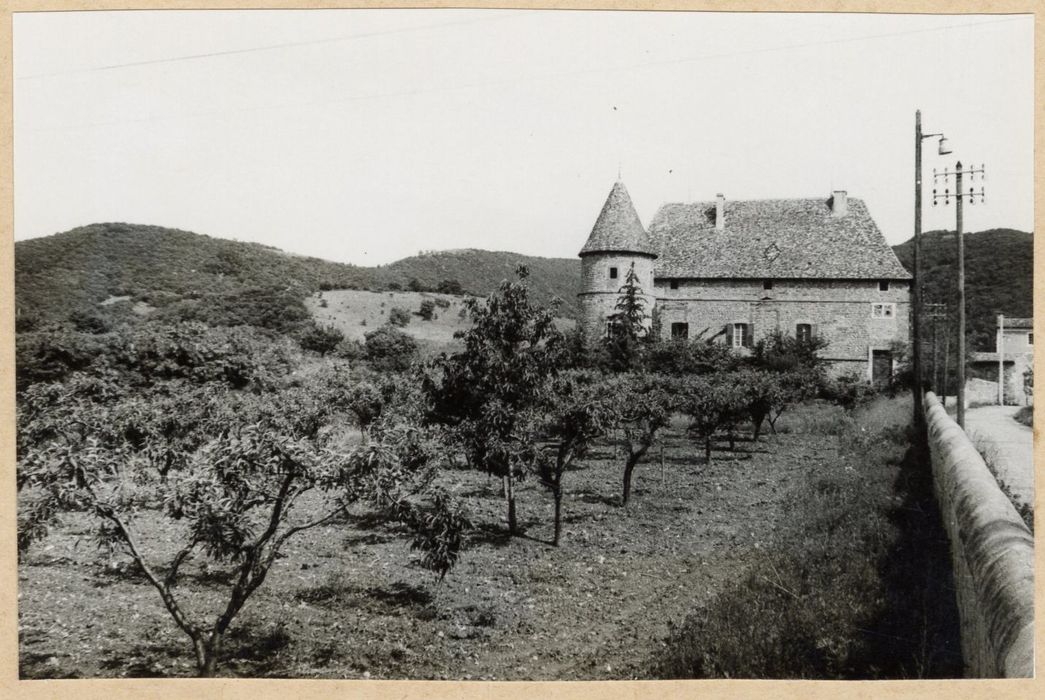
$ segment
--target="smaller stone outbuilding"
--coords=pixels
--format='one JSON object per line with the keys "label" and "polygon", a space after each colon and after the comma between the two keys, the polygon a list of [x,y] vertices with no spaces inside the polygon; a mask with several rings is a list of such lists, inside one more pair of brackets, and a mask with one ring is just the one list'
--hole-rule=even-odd
{"label": "smaller stone outbuilding", "polygon": [[[981,391],[970,396],[967,384],[967,401],[981,403],[987,402],[998,403],[1000,398],[1002,403],[1012,405],[1031,405],[1033,401],[1033,371],[1034,343],[1033,318],[1016,318],[999,315],[997,320],[995,352],[971,352],[968,360],[969,372],[974,379],[990,381],[993,386],[993,396],[987,397]],[[1004,376],[1003,397],[997,397],[997,382],[1000,367]]]}

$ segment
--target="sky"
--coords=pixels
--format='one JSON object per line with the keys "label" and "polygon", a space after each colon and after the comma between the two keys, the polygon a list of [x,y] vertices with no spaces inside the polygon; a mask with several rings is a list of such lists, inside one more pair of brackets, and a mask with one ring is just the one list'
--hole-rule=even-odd
{"label": "sky", "polygon": [[[913,232],[914,114],[921,108],[925,133],[944,132],[954,153],[939,157],[935,138],[923,141],[925,192],[931,194],[933,169],[953,168],[956,161],[986,165],[986,201],[965,207],[965,231],[1002,227],[1033,230],[1033,19],[1031,15],[911,15],[472,10],[173,11],[18,13],[14,15],[15,239],[43,236],[102,221],[152,224],[275,246],[290,252],[363,265],[383,264],[426,250],[478,248],[552,257],[576,257],[619,173],[646,226],[663,202],[710,200],[721,191],[728,200],[828,196],[837,188],[864,200],[889,243],[901,243]],[[934,206],[926,197],[922,229],[954,228],[954,204]]]}

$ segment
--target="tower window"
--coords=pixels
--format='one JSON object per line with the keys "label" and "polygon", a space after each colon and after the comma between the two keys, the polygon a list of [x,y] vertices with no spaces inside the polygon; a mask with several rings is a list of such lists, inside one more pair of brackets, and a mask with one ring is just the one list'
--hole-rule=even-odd
{"label": "tower window", "polygon": [[889,281],[885,280],[883,280],[879,282],[879,291],[888,291],[889,289]]}
{"label": "tower window", "polygon": [[671,323],[671,338],[676,339],[688,339],[688,323],[680,322]]}
{"label": "tower window", "polygon": [[773,280],[769,279],[765,279],[763,282],[763,289],[766,290],[772,290],[773,288]]}
{"label": "tower window", "polygon": [[670,289],[675,290],[679,289],[679,282],[677,279],[673,279],[671,280],[670,281]]}
{"label": "tower window", "polygon": [[616,267],[610,267],[609,270],[609,278],[612,279],[617,279],[618,277],[618,268]]}

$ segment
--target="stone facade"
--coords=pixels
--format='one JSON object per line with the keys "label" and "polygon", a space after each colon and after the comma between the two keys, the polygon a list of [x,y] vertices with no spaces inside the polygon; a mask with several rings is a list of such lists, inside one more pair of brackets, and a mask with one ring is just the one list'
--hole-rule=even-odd
{"label": "stone facade", "polygon": [[[829,342],[822,355],[829,360],[837,373],[865,373],[870,380],[871,359],[873,350],[889,351],[894,343],[907,341],[910,320],[909,282],[904,281],[888,281],[886,290],[880,289],[880,281],[842,280],[680,280],[656,279],[654,285],[656,306],[659,310],[663,337],[671,337],[674,324],[686,323],[690,339],[703,333],[705,338],[718,334],[729,324],[746,323],[751,325],[753,343],[777,329],[796,337],[799,324],[808,324],[810,333]],[[877,305],[890,305],[891,312],[875,311]],[[732,339],[725,333],[722,338],[729,343]]]}
{"label": "stone facade", "polygon": [[[590,338],[600,337],[606,333],[607,318],[614,312],[620,293],[620,288],[624,285],[630,266],[634,264],[646,309],[649,314],[657,301],[650,292],[654,287],[653,257],[623,253],[605,253],[607,254],[585,255],[582,259],[583,292],[579,294],[582,328],[586,336]],[[612,270],[616,270],[616,277],[611,274]]]}
{"label": "stone facade", "polygon": [[742,354],[762,338],[778,330],[795,337],[814,336],[828,341],[823,355],[836,373],[856,373],[870,380],[886,379],[896,368],[895,346],[908,342],[910,319],[910,278],[872,220],[865,204],[840,190],[827,199],[728,201],[720,194],[714,202],[662,205],[647,231],[641,222],[621,181],[613,187],[580,254],[582,262],[581,327],[589,341],[605,336],[629,267],[634,264],[648,312],[658,311],[663,337],[703,338],[731,344]]}

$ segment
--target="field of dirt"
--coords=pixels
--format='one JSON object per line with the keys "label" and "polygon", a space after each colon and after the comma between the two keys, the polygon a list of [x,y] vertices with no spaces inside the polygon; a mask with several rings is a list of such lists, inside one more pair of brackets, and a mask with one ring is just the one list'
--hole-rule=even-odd
{"label": "field of dirt", "polygon": [[[532,477],[519,490],[519,513],[526,537],[507,538],[499,482],[472,471],[448,474],[476,526],[458,566],[441,583],[413,564],[404,534],[369,522],[363,513],[349,521],[308,531],[288,543],[280,560],[234,624],[218,675],[234,676],[445,679],[615,679],[648,677],[650,662],[663,647],[668,631],[742,570],[789,514],[789,504],[804,496],[836,453],[834,438],[806,431],[841,409],[813,407],[781,420],[782,433],[737,443],[736,452],[718,451],[709,465],[678,420],[638,470],[630,506],[618,506],[623,461],[611,443],[602,444],[565,477],[563,542],[559,548],[550,547],[552,500]],[[88,536],[86,521],[69,517],[65,526],[34,546],[19,567],[20,670],[23,678],[153,676],[192,676],[195,670],[188,639],[173,623],[153,588],[118,558],[107,562]],[[178,590],[196,611],[219,604],[223,572],[196,568]],[[142,547],[164,553],[173,551],[172,533],[146,527]]]}

